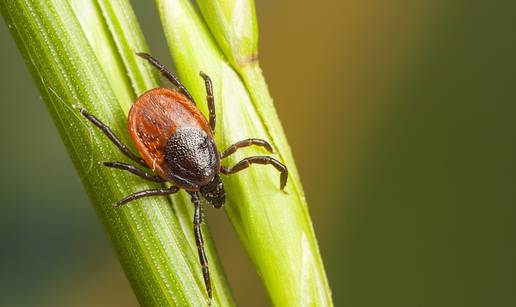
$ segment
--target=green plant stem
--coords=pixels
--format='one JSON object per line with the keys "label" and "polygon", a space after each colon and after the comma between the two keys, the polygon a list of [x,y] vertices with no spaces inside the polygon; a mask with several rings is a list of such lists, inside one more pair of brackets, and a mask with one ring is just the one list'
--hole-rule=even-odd
{"label": "green plant stem", "polygon": [[[286,164],[290,172],[286,192],[279,191],[279,175],[274,168],[267,166],[253,166],[235,175],[223,177],[228,196],[226,211],[242,243],[246,249],[266,287],[273,303],[277,306],[332,306],[331,294],[312,226],[298,173],[288,144],[257,61],[257,28],[255,24],[254,3],[248,0],[244,1],[198,1],[204,16],[204,20],[189,0],[156,0],[171,53],[180,76],[202,109],[206,112],[204,87],[198,75],[200,70],[210,75],[213,81],[215,99],[219,125],[216,130],[216,140],[219,148],[224,148],[237,141],[251,136],[269,140],[273,145],[277,158]],[[232,165],[246,156],[267,154],[256,147],[239,151],[222,163]]]}
{"label": "green plant stem", "polygon": [[[207,304],[207,297],[200,271],[192,228],[192,205],[182,194],[172,198],[156,197],[139,200],[118,209],[111,207],[115,201],[133,192],[160,186],[145,182],[135,176],[99,166],[99,162],[109,160],[127,161],[103,134],[87,122],[78,113],[77,106],[82,106],[108,124],[126,143],[130,144],[126,127],[126,113],[135,97],[148,88],[157,86],[157,82],[148,65],[135,57],[134,51],[147,51],[146,46],[129,3],[125,0],[107,1],[75,1],[55,0],[45,1],[15,0],[0,1],[0,10],[28,66],[96,210],[105,228],[140,303],[146,306],[202,306]],[[211,242],[207,240],[207,248],[215,296],[213,305],[228,306],[234,305]]]}

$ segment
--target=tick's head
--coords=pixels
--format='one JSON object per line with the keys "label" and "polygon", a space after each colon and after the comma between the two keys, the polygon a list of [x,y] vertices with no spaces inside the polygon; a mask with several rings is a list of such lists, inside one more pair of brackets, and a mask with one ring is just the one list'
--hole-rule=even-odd
{"label": "tick's head", "polygon": [[216,208],[219,208],[223,206],[225,202],[225,192],[224,188],[223,183],[217,174],[210,183],[206,185],[201,187],[200,191],[204,198],[212,205]]}

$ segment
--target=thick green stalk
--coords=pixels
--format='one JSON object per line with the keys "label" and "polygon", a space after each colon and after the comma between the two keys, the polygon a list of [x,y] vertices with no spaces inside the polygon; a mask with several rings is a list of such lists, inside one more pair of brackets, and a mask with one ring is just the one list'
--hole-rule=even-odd
{"label": "thick green stalk", "polygon": [[[126,143],[130,144],[126,126],[126,114],[134,98],[145,90],[157,86],[157,81],[151,68],[135,55],[133,51],[147,51],[146,46],[129,3],[125,0],[74,1],[56,0],[45,1],[17,0],[2,0],[0,4],[0,10],[31,72],[99,216],[102,221],[138,299],[144,306],[202,306],[207,304],[207,297],[200,271],[192,228],[192,206],[184,194],[171,198],[155,197],[139,200],[117,209],[111,205],[122,197],[139,190],[157,187],[127,173],[102,167],[98,162],[109,160],[127,161],[100,131],[87,122],[78,112],[77,106],[82,106],[108,124]],[[214,305],[229,306],[234,305],[211,242],[207,240],[207,248],[214,287]]]}
{"label": "thick green stalk", "polygon": [[[332,306],[331,294],[313,230],[301,184],[292,155],[257,60],[257,30],[254,3],[248,0],[236,1],[198,0],[199,6],[208,25],[203,20],[189,0],[156,0],[171,53],[175,61],[178,73],[202,109],[206,111],[204,87],[198,74],[200,70],[210,75],[213,80],[218,119],[218,126],[216,130],[216,142],[223,149],[236,141],[250,137],[256,137],[268,140],[273,144],[277,158],[286,164],[290,173],[285,193],[279,190],[279,173],[269,166],[254,166],[236,175],[223,177],[228,196],[226,211],[266,287],[273,303],[277,306]],[[265,151],[255,148],[249,148],[238,152],[223,162],[224,165],[232,165],[244,157],[252,155],[266,155]]]}

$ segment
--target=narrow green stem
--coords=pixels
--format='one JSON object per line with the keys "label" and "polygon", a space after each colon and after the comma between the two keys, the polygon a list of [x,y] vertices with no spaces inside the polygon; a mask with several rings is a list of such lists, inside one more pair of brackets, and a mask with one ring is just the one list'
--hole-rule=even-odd
{"label": "narrow green stem", "polygon": [[[279,175],[274,168],[267,166],[253,166],[237,174],[223,178],[227,192],[226,211],[242,243],[246,249],[266,287],[275,306],[332,306],[331,294],[314,233],[302,187],[292,154],[274,107],[264,79],[257,61],[257,30],[254,13],[254,3],[250,1],[198,0],[199,6],[204,16],[204,20],[189,0],[156,0],[171,53],[176,65],[179,75],[205,113],[205,92],[198,74],[200,70],[210,75],[213,81],[219,127],[215,130],[217,145],[222,149],[239,140],[251,137],[263,138],[271,142],[276,153],[275,158],[285,163],[289,170],[289,180],[284,193],[279,188]],[[232,165],[246,156],[268,154],[257,148],[249,148],[241,151],[223,161],[223,165]]]}

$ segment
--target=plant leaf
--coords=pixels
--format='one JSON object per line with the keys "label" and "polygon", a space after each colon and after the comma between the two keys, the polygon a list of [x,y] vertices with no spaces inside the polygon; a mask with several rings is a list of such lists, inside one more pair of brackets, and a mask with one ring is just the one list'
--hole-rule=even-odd
{"label": "plant leaf", "polygon": [[[127,161],[100,131],[87,122],[78,112],[77,106],[82,106],[110,126],[126,143],[130,144],[126,126],[126,113],[135,97],[148,88],[157,86],[157,81],[149,66],[135,56],[134,51],[146,51],[146,46],[128,1],[75,1],[53,0],[49,1],[5,0],[0,2],[0,10],[28,66],[96,210],[106,230],[139,301],[143,305],[170,306],[201,306],[207,304],[207,296],[199,266],[191,224],[192,219],[191,204],[181,195],[173,198],[155,197],[138,200],[116,210],[111,206],[115,201],[135,191],[160,187],[123,172],[101,167],[98,162],[109,160]],[[210,240],[207,240],[207,249],[215,292],[214,305],[230,306],[234,304],[225,281]]]}

